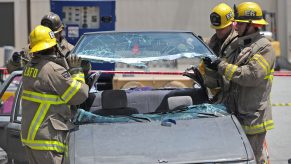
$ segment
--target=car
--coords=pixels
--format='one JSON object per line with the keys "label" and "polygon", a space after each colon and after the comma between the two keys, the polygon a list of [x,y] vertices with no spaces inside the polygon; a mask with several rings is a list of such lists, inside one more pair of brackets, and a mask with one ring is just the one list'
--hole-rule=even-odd
{"label": "car", "polygon": [[[86,164],[95,163],[222,163],[226,162],[241,163],[255,163],[253,152],[246,136],[236,117],[228,113],[224,108],[211,104],[207,104],[208,101],[201,88],[180,88],[178,89],[129,90],[108,90],[92,93],[95,96],[90,108],[86,109],[89,114],[89,119],[81,119],[84,117],[79,117],[78,126],[70,135],[69,146],[69,157],[70,163],[82,163]],[[14,104],[10,114],[0,115],[0,123],[1,147],[7,152],[8,158],[16,163],[25,163],[26,161],[24,148],[20,140],[21,114],[21,84],[20,82],[18,88],[15,92]],[[21,79],[22,72],[18,71],[12,73],[1,87],[1,97],[13,81]],[[91,119],[97,116],[97,119]]]}
{"label": "car", "polygon": [[[109,163],[124,163],[128,164],[145,163],[255,163],[255,158],[249,142],[237,118],[222,105],[218,104],[210,104],[207,91],[203,83],[203,79],[196,68],[192,68],[195,82],[188,87],[169,87],[161,85],[157,87],[144,85],[126,88],[118,88],[104,89],[98,84],[105,82],[98,80],[92,87],[89,93],[89,98],[82,104],[73,120],[77,127],[70,134],[68,144],[68,155],[66,159],[69,163],[78,164]],[[140,46],[138,57],[127,50],[121,54],[117,53],[117,57],[113,54],[100,54],[95,52],[109,52],[105,45],[114,41],[111,33],[104,33],[104,37],[97,37],[95,32],[90,39],[80,40],[72,53],[92,62],[110,62],[116,65],[129,65],[121,73],[136,73],[134,69],[146,68],[145,74],[156,73],[158,69],[150,70],[154,63],[176,61],[181,59],[186,61],[196,57],[208,56],[213,58],[213,52],[199,39],[193,33],[185,32],[150,32],[151,36],[156,34],[160,37],[171,35],[183,36],[187,44],[191,45],[189,40],[196,38],[199,51],[194,53],[180,52],[178,48],[174,53],[162,55],[158,53],[154,56],[150,53],[142,53],[146,47]],[[7,154],[10,162],[19,163],[27,163],[24,148],[20,140],[21,118],[21,104],[22,84],[21,79],[23,71],[14,71],[1,86],[0,93],[2,101],[0,108],[9,112],[0,113],[0,145]],[[164,47],[169,50],[169,45],[153,39],[153,45]],[[136,37],[142,39],[142,34],[124,33],[127,38]],[[94,70],[103,73],[119,73],[115,66],[115,70]],[[97,43],[102,44],[103,49],[94,49]],[[13,91],[13,96],[10,100],[6,93]],[[103,44],[101,40],[111,40]],[[108,46],[117,46],[120,42]],[[167,76],[167,72],[163,71],[164,76]],[[129,58],[123,58],[125,53]],[[123,45],[130,42],[121,42]],[[183,40],[180,39],[176,46]],[[143,72],[139,69],[138,73]],[[171,45],[172,49],[176,48]]]}

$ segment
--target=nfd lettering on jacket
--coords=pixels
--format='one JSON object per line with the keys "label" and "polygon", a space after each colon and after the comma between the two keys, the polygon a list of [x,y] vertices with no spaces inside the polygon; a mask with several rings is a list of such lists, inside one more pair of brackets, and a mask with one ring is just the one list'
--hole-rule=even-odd
{"label": "nfd lettering on jacket", "polygon": [[39,70],[36,68],[30,67],[26,67],[23,75],[27,77],[36,78],[38,74]]}

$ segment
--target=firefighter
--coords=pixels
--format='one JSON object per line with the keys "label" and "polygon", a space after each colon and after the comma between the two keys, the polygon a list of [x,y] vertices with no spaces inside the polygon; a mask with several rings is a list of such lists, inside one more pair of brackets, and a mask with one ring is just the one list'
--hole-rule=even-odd
{"label": "firefighter", "polygon": [[25,67],[23,72],[22,113],[21,140],[25,147],[29,163],[34,164],[61,164],[68,147],[67,143],[68,139],[69,131],[74,127],[70,120],[72,116],[69,104],[70,105],[78,105],[85,101],[88,96],[88,86],[85,84],[84,75],[80,67],[81,63],[80,57],[71,56],[68,61],[70,67],[69,71],[54,61],[57,60],[57,42],[53,32],[47,27],[39,25],[30,34],[30,49],[29,53],[35,54]]}
{"label": "firefighter", "polygon": [[[234,17],[234,13],[231,7],[224,3],[220,3],[212,9],[210,16],[211,28],[215,30],[216,32],[207,43],[210,48],[212,49],[216,56],[222,60],[232,63],[234,62],[235,57],[233,54],[237,47],[238,46],[237,41],[237,33],[235,30],[233,23]],[[215,71],[205,66],[205,62],[209,63],[212,59],[207,58],[200,64],[199,69],[203,76],[205,86],[210,89],[212,94],[214,95],[212,101],[215,103],[222,103],[227,100],[227,95],[229,87],[229,82],[224,77],[220,75]]]}
{"label": "firefighter", "polygon": [[18,51],[13,52],[13,53],[6,66],[8,71],[8,73],[12,73],[14,71],[18,70],[22,70],[24,66],[28,63],[29,60],[30,62],[31,56],[28,52],[28,48],[23,48],[22,50],[18,52]]}
{"label": "firefighter", "polygon": [[219,59],[207,64],[207,67],[217,70],[219,74],[225,77],[230,83],[230,94],[233,99],[225,104],[228,108],[233,109],[241,124],[249,140],[255,155],[258,164],[265,161],[262,155],[263,145],[267,130],[273,129],[274,125],[272,118],[270,95],[272,85],[273,75],[276,57],[271,44],[268,39],[261,35],[259,31],[260,27],[268,24],[263,18],[262,9],[257,3],[251,2],[245,2],[238,5],[235,9],[235,20],[237,23],[237,27],[239,48],[236,53],[238,54],[234,63],[234,64]]}
{"label": "firefighter", "polygon": [[[60,18],[57,14],[50,12],[44,16],[41,21],[41,25],[48,27],[53,31],[56,37],[58,45],[57,44],[58,55],[61,57],[67,57],[69,53],[74,47],[74,46],[69,43],[64,37],[62,34],[64,27],[62,22]],[[31,57],[32,54],[29,54],[29,48],[24,48],[22,51],[13,53],[11,59],[9,59],[7,66],[8,72],[10,73],[16,70],[22,70],[25,65],[30,61]],[[64,67],[68,69],[68,65],[67,64],[64,60],[64,58],[59,58],[59,64],[63,65]]]}
{"label": "firefighter", "polygon": [[41,25],[48,27],[53,31],[56,37],[58,43],[58,50],[61,56],[67,57],[68,53],[75,47],[69,43],[62,34],[63,30],[64,30],[64,26],[59,16],[56,14],[52,12],[49,12],[48,14],[43,17],[41,21]]}

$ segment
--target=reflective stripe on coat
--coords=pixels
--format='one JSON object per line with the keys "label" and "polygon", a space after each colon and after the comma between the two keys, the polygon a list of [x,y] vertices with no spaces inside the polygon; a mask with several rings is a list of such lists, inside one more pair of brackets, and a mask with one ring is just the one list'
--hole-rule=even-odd
{"label": "reflective stripe on coat", "polygon": [[264,132],[273,128],[274,124],[272,118],[270,95],[272,84],[274,69],[275,60],[276,58],[272,47],[269,41],[258,32],[238,39],[242,51],[238,55],[234,64],[223,61],[218,65],[218,72],[231,82],[230,94],[231,100],[226,105],[228,108],[235,109],[235,113],[238,117],[244,129],[247,134],[256,134]]}
{"label": "reflective stripe on coat", "polygon": [[73,76],[70,75],[65,68],[53,62],[54,56],[37,56],[32,59],[30,63],[28,63],[23,72],[22,111],[21,139],[24,145],[28,146],[32,149],[37,150],[47,150],[59,152],[61,153],[67,150],[66,140],[68,136],[68,131],[75,127],[70,120],[72,117],[70,109],[70,105],[80,105],[88,96],[88,87],[84,82],[83,73],[77,74]]}
{"label": "reflective stripe on coat", "polygon": [[[225,61],[229,63],[234,63],[236,56],[235,52],[238,48],[237,36],[238,36],[237,32],[233,29],[229,35],[225,40],[223,43],[220,43],[218,38],[216,34],[212,36],[208,44],[209,46],[221,60]],[[219,74],[215,71],[203,66],[205,71],[204,80],[205,85],[209,88],[212,90],[210,91],[216,90],[217,93],[214,94],[215,96],[216,101],[213,103],[223,103],[228,99],[229,81],[225,79],[225,77]],[[201,65],[200,67],[202,67],[203,61]]]}

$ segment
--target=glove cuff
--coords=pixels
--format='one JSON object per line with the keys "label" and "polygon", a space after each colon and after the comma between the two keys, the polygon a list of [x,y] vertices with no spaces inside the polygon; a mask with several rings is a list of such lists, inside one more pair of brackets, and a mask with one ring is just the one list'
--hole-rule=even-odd
{"label": "glove cuff", "polygon": [[77,68],[73,68],[69,69],[69,72],[72,76],[74,74],[83,73],[83,71],[81,67]]}

